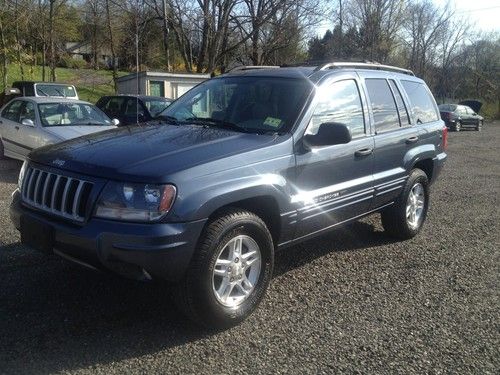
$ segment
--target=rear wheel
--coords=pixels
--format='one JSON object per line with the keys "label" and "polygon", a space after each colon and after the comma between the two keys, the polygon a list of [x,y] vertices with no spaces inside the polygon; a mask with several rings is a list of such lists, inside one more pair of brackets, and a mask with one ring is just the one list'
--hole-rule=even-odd
{"label": "rear wheel", "polygon": [[426,218],[429,202],[429,184],[427,176],[421,169],[413,169],[402,192],[395,203],[387,209],[382,212],[382,223],[386,232],[395,237],[403,239],[409,239],[415,236],[421,229]]}
{"label": "rear wheel", "polygon": [[461,128],[461,124],[458,120],[455,124],[454,129],[456,132],[460,132]]}
{"label": "rear wheel", "polygon": [[181,310],[194,321],[202,325],[212,328],[225,328],[233,326],[239,323],[249,316],[258,305],[263,297],[271,280],[274,261],[274,250],[272,238],[264,222],[256,215],[247,211],[236,209],[231,209],[209,223],[202,236],[189,268],[183,280],[176,288],[176,302]]}

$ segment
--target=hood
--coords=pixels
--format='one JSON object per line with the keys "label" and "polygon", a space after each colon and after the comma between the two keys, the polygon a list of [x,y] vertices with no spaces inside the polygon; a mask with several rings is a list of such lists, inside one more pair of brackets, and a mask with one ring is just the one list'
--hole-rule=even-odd
{"label": "hood", "polygon": [[461,105],[465,105],[471,108],[474,112],[479,113],[483,103],[479,101],[475,100],[467,100],[457,103]]}
{"label": "hood", "polygon": [[63,140],[67,140],[85,135],[108,130],[115,127],[113,126],[70,126],[64,125],[66,126],[53,126],[45,127],[44,130],[49,133]]}
{"label": "hood", "polygon": [[[209,128],[192,125],[171,125],[150,124],[146,125],[122,127],[39,148],[30,153],[29,159],[38,163],[92,176],[134,182],[165,182],[165,177],[175,172],[231,155],[241,154],[246,151],[258,149],[275,142],[277,136],[245,133],[216,128]],[[256,153],[262,158],[267,157],[265,153]],[[254,160],[244,160],[250,162]]]}

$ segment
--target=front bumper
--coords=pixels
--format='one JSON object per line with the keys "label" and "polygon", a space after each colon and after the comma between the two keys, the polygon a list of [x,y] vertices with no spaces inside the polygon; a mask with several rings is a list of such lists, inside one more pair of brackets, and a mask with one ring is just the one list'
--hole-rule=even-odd
{"label": "front bumper", "polygon": [[42,214],[27,207],[22,204],[20,195],[17,190],[13,195],[13,199],[10,208],[10,217],[15,227],[21,231],[21,216],[26,215],[49,226],[53,229],[54,247],[54,252],[70,260],[99,269],[108,269],[125,276],[137,279],[154,278],[175,282],[181,279],[187,268],[194,252],[198,239],[207,219],[184,223],[156,223],[152,224],[130,223],[92,218],[83,226],[70,223]]}

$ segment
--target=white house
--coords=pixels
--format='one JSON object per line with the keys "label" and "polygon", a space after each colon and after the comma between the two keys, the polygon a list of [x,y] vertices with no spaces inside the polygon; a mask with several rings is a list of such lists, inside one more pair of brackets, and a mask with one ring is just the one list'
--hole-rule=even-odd
{"label": "white house", "polygon": [[142,71],[144,72],[134,73],[121,77],[117,79],[117,94],[133,94],[157,96],[176,99],[194,86],[210,78],[210,74],[173,73]]}

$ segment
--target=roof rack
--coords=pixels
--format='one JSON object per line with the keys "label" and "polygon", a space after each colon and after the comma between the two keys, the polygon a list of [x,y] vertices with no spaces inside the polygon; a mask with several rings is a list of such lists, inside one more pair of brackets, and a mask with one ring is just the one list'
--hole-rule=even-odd
{"label": "roof rack", "polygon": [[230,72],[246,70],[261,69],[268,69],[281,68],[278,66],[238,66],[236,67],[231,69]]}
{"label": "roof rack", "polygon": [[360,63],[354,62],[331,62],[318,66],[314,71],[320,71],[329,69],[342,68],[359,68],[379,70],[384,70],[397,72],[406,74],[414,76],[415,74],[410,70],[406,69],[378,63],[374,62],[366,62]]}

